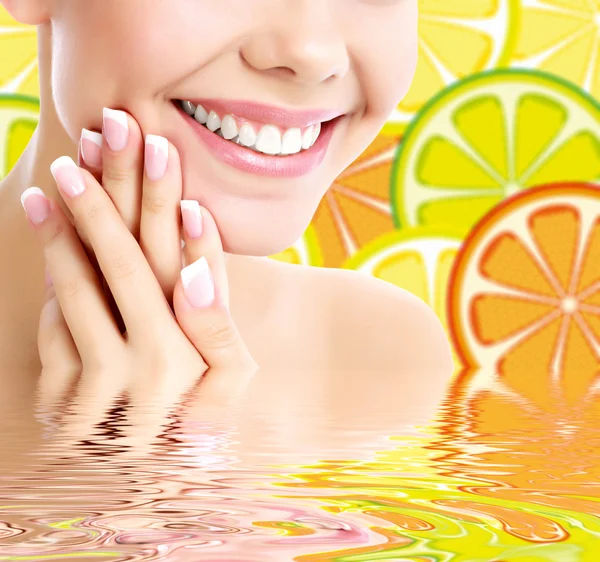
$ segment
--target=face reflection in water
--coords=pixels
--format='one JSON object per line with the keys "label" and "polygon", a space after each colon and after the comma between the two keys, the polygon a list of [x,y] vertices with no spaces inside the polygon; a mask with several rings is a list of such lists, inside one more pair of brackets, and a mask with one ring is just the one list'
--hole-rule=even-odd
{"label": "face reflection in water", "polygon": [[[491,372],[459,372],[447,389],[431,389],[431,400],[422,400],[407,381],[423,378],[423,373],[394,373],[375,379],[367,373],[353,373],[350,385],[347,373],[268,373],[259,371],[250,381],[230,375],[223,387],[211,382],[210,371],[203,384],[167,412],[155,401],[134,405],[118,400],[107,416],[94,419],[104,406],[101,399],[35,407],[31,412],[2,404],[3,534],[1,556],[80,555],[102,553],[113,560],[131,557],[165,560],[332,560],[344,557],[362,561],[385,552],[387,560],[407,560],[463,554],[485,560],[513,559],[537,555],[545,560],[592,559],[578,556],[584,543],[591,545],[600,529],[595,489],[598,476],[599,431],[597,400],[583,400],[576,406],[542,402],[515,392]],[[587,545],[586,556],[596,548]]]}

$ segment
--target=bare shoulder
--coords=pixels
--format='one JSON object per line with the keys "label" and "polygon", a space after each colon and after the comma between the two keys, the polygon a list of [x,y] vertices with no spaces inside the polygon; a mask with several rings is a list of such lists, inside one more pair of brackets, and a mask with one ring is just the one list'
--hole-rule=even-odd
{"label": "bare shoulder", "polygon": [[321,294],[328,300],[327,310],[331,315],[341,353],[349,363],[384,369],[406,369],[416,371],[430,371],[450,377],[454,368],[450,344],[440,321],[431,308],[416,296],[392,284],[371,276],[351,270],[312,268],[312,281],[319,286]]}

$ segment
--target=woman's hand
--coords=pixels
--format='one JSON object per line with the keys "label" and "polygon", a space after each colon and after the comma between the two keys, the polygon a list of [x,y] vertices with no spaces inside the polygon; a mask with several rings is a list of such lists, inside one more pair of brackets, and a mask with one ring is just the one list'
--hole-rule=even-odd
{"label": "woman's hand", "polygon": [[[23,205],[42,245],[52,282],[47,288],[45,305],[41,315],[38,343],[43,368],[40,384],[46,391],[46,399],[54,403],[80,373],[80,388],[97,396],[100,391],[108,404],[122,392],[142,391],[149,395],[167,392],[178,394],[190,388],[209,367],[221,370],[253,371],[258,369],[229,314],[226,272],[219,233],[210,213],[193,201],[183,203],[185,262],[190,265],[181,271],[181,249],[179,209],[182,188],[180,163],[175,147],[164,138],[147,135],[144,159],[141,130],[133,118],[123,112],[107,112],[118,121],[105,120],[102,153],[102,186],[90,171],[80,168],[68,157],[61,157],[52,164],[51,169],[64,200],[73,217],[77,230],[55,202],[45,197],[39,188],[30,188],[23,195]],[[92,252],[121,315],[126,330],[123,335],[110,308],[109,301],[77,231],[82,235]],[[139,216],[139,244],[135,231]],[[127,124],[127,135],[118,127]],[[172,296],[174,314],[169,305]],[[139,213],[131,211],[137,204]]]}

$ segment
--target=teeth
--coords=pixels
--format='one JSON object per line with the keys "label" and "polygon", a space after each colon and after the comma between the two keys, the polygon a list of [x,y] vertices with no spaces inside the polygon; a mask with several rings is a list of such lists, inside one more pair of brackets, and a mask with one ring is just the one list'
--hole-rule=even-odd
{"label": "teeth", "polygon": [[253,129],[252,126],[247,123],[244,123],[241,128],[239,138],[240,144],[241,144],[247,147],[253,147],[256,142],[256,134]]}
{"label": "teeth", "polygon": [[198,105],[195,111],[194,117],[198,122],[202,124],[206,124],[208,119],[208,114],[206,110],[200,105]]}
{"label": "teeth", "polygon": [[182,109],[189,115],[193,115],[196,121],[206,126],[210,131],[227,140],[268,155],[292,155],[311,148],[318,138],[321,131],[321,123],[303,129],[299,128],[290,128],[283,133],[276,125],[264,125],[257,135],[253,127],[248,123],[243,123],[240,129],[233,115],[225,115],[222,120],[214,110],[208,111],[201,105],[196,105],[188,101],[181,101]]}
{"label": "teeth", "polygon": [[208,117],[206,124],[207,128],[211,131],[214,132],[221,127],[221,121],[219,117],[215,111],[211,111]]}
{"label": "teeth", "polygon": [[221,126],[221,131],[225,139],[230,140],[238,135],[238,128],[236,123],[234,119],[231,115],[226,115],[223,119]]}
{"label": "teeth", "polygon": [[271,155],[276,155],[280,153],[282,148],[282,138],[279,129],[273,125],[265,125],[258,134],[255,147],[259,151]]}
{"label": "teeth", "polygon": [[293,128],[286,131],[286,132],[283,136],[281,154],[284,155],[295,154],[301,151],[302,147],[302,136],[300,128]]}

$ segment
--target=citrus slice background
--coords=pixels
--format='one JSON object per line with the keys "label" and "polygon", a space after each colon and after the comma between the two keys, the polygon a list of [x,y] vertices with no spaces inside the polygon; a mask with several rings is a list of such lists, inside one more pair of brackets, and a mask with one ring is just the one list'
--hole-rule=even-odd
{"label": "citrus slice background", "polygon": [[591,93],[596,99],[600,99],[600,2],[596,0],[538,0],[534,2],[523,2],[515,45],[510,58],[510,65],[517,68],[534,68],[561,76]]}
{"label": "citrus slice background", "polygon": [[39,102],[37,98],[15,95],[0,95],[0,180],[6,176],[22,153],[37,126],[39,113]]}
{"label": "citrus slice background", "polygon": [[507,69],[488,72],[471,77],[446,90],[426,107],[407,132],[394,164],[392,183],[392,205],[397,226],[448,224],[461,229],[465,235],[481,217],[506,197],[528,187],[556,181],[592,181],[600,178],[600,103],[563,80],[533,72]]}
{"label": "citrus slice background", "polygon": [[454,0],[446,2],[438,0],[419,0],[419,58],[414,79],[410,89],[389,118],[383,130],[383,134],[401,134],[419,109],[436,93],[453,83],[470,75],[506,64],[514,47],[520,12],[519,0]]}
{"label": "citrus slice background", "polygon": [[556,184],[531,189],[509,199],[487,215],[467,238],[457,258],[449,283],[449,321],[456,348],[465,365],[493,368],[503,380],[521,394],[537,402],[549,403],[561,396],[572,404],[586,397],[600,382],[600,185],[572,184]]}
{"label": "citrus slice background", "polygon": [[[447,293],[449,276],[461,243],[461,236],[451,229],[437,228],[415,228],[387,233],[368,244],[343,263],[341,267],[359,271],[391,283],[419,297],[435,311],[443,326],[447,329]],[[454,356],[455,367],[461,368],[462,364],[457,356]]]}

